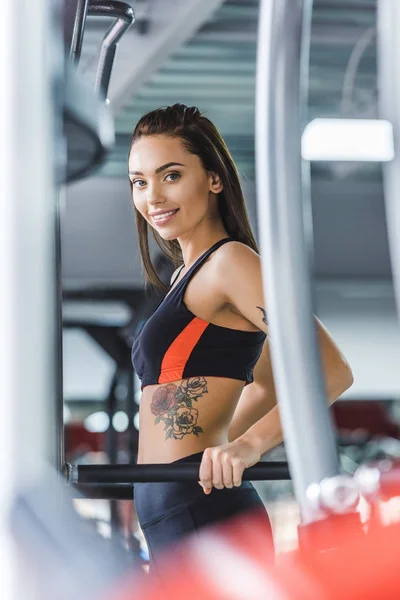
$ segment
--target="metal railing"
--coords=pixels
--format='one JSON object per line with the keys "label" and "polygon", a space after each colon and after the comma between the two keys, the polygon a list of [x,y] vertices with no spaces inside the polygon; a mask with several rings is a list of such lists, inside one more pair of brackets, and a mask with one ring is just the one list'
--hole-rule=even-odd
{"label": "metal railing", "polygon": [[[128,465],[76,465],[66,464],[66,474],[67,483],[100,485],[105,484],[123,484],[141,482],[158,482],[191,481],[198,480],[200,463],[182,463],[176,464],[150,464]],[[243,480],[282,480],[291,479],[287,463],[283,461],[275,462],[261,462],[245,470],[243,474]]]}
{"label": "metal railing", "polygon": [[98,17],[115,18],[115,20],[103,38],[97,69],[95,84],[95,91],[103,96],[107,98],[111,75],[115,59],[118,43],[128,28],[133,24],[135,17],[132,7],[125,3],[114,0],[78,0],[77,8],[70,51],[70,58],[73,62],[78,63],[81,55],[84,35],[84,31],[87,17]]}
{"label": "metal railing", "polygon": [[309,182],[309,170],[301,157],[301,136],[304,119],[308,74],[312,0],[261,0],[259,25],[256,88],[256,168],[258,216],[266,308],[269,319],[271,354],[284,437],[296,495],[304,524],[320,517],[320,512],[311,506],[307,493],[309,486],[338,473],[338,462],[334,432],[328,408],[316,338],[316,327],[313,315],[310,276],[312,249],[312,233]]}

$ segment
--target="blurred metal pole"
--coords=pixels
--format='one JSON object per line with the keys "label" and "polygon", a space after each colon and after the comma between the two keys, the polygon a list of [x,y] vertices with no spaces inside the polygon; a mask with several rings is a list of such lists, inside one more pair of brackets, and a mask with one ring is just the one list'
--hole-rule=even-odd
{"label": "blurred metal pole", "polygon": [[105,440],[106,446],[106,451],[108,455],[110,464],[117,464],[117,455],[118,451],[117,444],[117,438],[115,429],[113,425],[113,419],[116,412],[117,402],[115,391],[118,384],[119,376],[119,370],[116,365],[114,375],[113,375],[108,395],[106,401],[106,411],[109,418],[109,426],[106,432]]}
{"label": "blurred metal pole", "polygon": [[102,43],[95,81],[95,92],[107,99],[108,91],[112,72],[117,50],[118,43],[128,28],[131,26],[135,19],[134,11],[129,4],[115,0],[90,0],[88,11],[88,15],[93,16],[97,16],[116,17],[116,21],[111,25],[104,38]]}
{"label": "blurred metal pole", "polygon": [[107,99],[110,81],[117,50],[117,43],[125,32],[127,28],[127,24],[123,20],[118,20],[109,30],[103,40],[101,48],[95,83],[95,92]]}
{"label": "blurred metal pole", "polygon": [[256,165],[258,217],[265,298],[271,336],[272,361],[289,464],[303,523],[312,522],[322,516],[317,510],[311,507],[307,494],[307,487],[339,472],[334,432],[327,404],[312,308],[310,273],[312,250],[309,168],[301,159],[301,137],[307,88],[312,4],[312,0],[261,0],[259,25],[256,86]]}
{"label": "blurred metal pole", "polygon": [[128,454],[128,463],[132,464],[136,463],[138,440],[138,433],[134,424],[134,418],[138,408],[135,402],[135,387],[136,389],[135,375],[131,369],[125,371],[127,382],[126,412],[128,416],[129,422],[127,431],[128,437],[128,446],[127,450]]}
{"label": "blurred metal pole", "polygon": [[[70,53],[70,59],[76,64],[78,64],[80,59],[83,43],[89,0],[77,0],[76,6],[76,10],[73,29]],[[72,4],[69,2],[70,5],[69,10],[75,8],[75,0]]]}
{"label": "blurred metal pole", "polygon": [[[109,417],[109,426],[106,435],[106,451],[108,455],[110,465],[116,465],[118,461],[118,440],[117,433],[114,427],[114,418],[117,408],[116,388],[119,382],[120,376],[120,369],[116,365],[114,375],[111,383],[109,392],[106,403],[106,410]],[[121,522],[118,505],[115,499],[110,499],[110,523],[112,536],[119,535],[121,527]]]}
{"label": "blurred metal pole", "polygon": [[400,4],[398,0],[377,0],[377,48],[379,117],[389,121],[393,124],[394,142],[394,160],[382,164],[386,218],[390,256],[398,317],[400,321],[400,177]]}
{"label": "blurred metal pole", "polygon": [[[64,466],[65,458],[64,414],[63,377],[63,333],[62,310],[62,260],[61,237],[61,220],[65,198],[65,189],[60,189],[55,204],[54,242],[55,244],[55,289],[56,315],[55,350],[57,366],[56,377],[56,384],[54,442],[56,447],[55,464],[57,470],[61,472]],[[65,159],[66,162],[66,153],[64,153]]]}
{"label": "blurred metal pole", "polygon": [[22,0],[17,4],[12,0],[2,0],[0,26],[0,75],[2,86],[0,101],[0,317],[0,380],[1,384],[0,455],[1,488],[0,495],[0,545],[2,549],[2,596],[8,600],[39,598],[41,586],[39,574],[35,575],[17,553],[16,547],[9,537],[8,516],[15,492],[42,479],[49,461],[54,461],[54,414],[57,364],[54,343],[56,336],[56,313],[54,287],[55,162],[58,156],[54,138],[59,127],[54,117],[60,118],[61,107],[55,105],[55,94],[60,91],[63,63],[61,25],[56,1],[45,0]]}

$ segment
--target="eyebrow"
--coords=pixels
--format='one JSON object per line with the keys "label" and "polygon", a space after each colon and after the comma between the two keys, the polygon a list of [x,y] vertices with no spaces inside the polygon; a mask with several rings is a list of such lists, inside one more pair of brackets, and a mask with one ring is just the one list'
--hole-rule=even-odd
{"label": "eyebrow", "polygon": [[[184,164],[176,162],[169,162],[159,167],[155,170],[155,174],[157,174],[172,166],[185,166]],[[138,175],[143,176],[143,173],[138,171],[129,171],[129,175]]]}

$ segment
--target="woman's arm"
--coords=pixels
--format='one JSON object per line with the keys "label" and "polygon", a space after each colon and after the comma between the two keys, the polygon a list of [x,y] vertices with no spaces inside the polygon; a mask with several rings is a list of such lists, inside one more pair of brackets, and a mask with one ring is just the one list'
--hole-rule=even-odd
{"label": "woman's arm", "polygon": [[[260,358],[254,370],[254,382],[246,387],[243,391],[233,418],[228,436],[230,441],[240,438],[245,439],[250,442],[254,438],[254,443],[259,446],[261,455],[271,449],[282,441],[282,434],[273,375],[271,361],[269,342],[267,337]],[[327,401],[330,405],[345,392],[353,383],[353,378],[351,370],[347,362],[324,325],[316,318],[317,335],[322,364]]]}
{"label": "woman's arm", "polygon": [[[207,494],[213,486],[218,488],[240,486],[243,470],[258,462],[263,454],[282,441],[282,433],[273,379],[268,339],[255,369],[255,380],[243,392],[233,419],[229,434],[230,442],[223,446],[208,449],[204,452],[200,470],[200,483]],[[225,299],[226,304],[260,329],[268,334],[268,312],[264,299],[262,283],[260,257],[248,247],[237,242],[233,242],[220,248],[215,266],[215,284]],[[323,368],[327,398],[329,405],[353,384],[353,378],[351,368],[324,325],[316,318],[317,335]],[[250,404],[246,408],[246,401]]]}
{"label": "woman's arm", "polygon": [[266,338],[262,351],[258,361],[254,369],[254,381],[243,389],[238,403],[232,419],[228,434],[229,441],[233,441],[242,435],[253,425],[272,410],[273,410],[277,403],[275,384],[272,369],[269,340]]}
{"label": "woman's arm", "polygon": [[[232,242],[223,246],[220,250],[216,267],[218,273],[216,280],[226,303],[235,311],[252,323],[261,330],[268,334],[268,309],[266,305],[263,292],[260,257],[248,247],[238,242]],[[340,381],[347,385],[352,378],[350,366],[327,330],[321,322],[316,318],[317,335],[324,371],[327,392],[331,394],[341,387]],[[258,378],[264,388],[271,382],[272,370],[268,366],[266,376],[264,372],[266,365],[265,361],[259,370],[256,366]],[[267,350],[266,358],[270,364],[269,352]],[[231,268],[226,267],[230,264]]]}

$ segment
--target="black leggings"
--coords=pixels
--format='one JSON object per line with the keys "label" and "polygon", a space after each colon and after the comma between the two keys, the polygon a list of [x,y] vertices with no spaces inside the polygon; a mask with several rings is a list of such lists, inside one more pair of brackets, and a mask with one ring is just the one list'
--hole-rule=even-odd
{"label": "black leggings", "polygon": [[[134,497],[137,516],[147,544],[152,565],[156,565],[160,555],[166,547],[207,526],[218,523],[235,516],[257,510],[266,516],[261,526],[265,525],[266,539],[271,540],[272,549],[272,536],[270,524],[266,510],[257,492],[250,482],[244,481],[240,487],[218,489],[214,488],[209,495],[204,494],[202,487],[196,482],[140,483],[134,484]],[[203,451],[183,458],[173,462],[201,462]]]}

